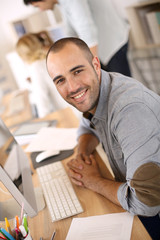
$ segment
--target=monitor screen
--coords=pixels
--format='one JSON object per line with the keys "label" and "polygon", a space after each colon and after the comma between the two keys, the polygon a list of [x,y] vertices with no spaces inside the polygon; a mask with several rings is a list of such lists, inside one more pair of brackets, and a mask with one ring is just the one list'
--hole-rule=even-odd
{"label": "monitor screen", "polygon": [[[31,218],[37,214],[37,207],[35,194],[32,182],[32,175],[29,163],[28,157],[20,146],[2,120],[0,118],[0,218],[4,215],[10,219],[15,217],[15,212],[19,208],[15,209],[15,205],[10,199],[7,201],[3,201],[2,195],[6,194],[6,196],[8,191],[12,195],[14,200],[20,209],[23,204],[24,210]],[[6,192],[2,189],[5,188]],[[14,208],[13,214],[11,213]],[[2,221],[5,219],[0,219]]]}

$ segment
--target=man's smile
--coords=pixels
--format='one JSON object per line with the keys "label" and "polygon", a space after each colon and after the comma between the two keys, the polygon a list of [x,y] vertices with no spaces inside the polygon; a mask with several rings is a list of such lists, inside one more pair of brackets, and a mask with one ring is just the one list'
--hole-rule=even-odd
{"label": "man's smile", "polygon": [[86,96],[87,89],[84,90],[76,95],[75,96],[71,96],[71,98],[75,100],[77,102],[82,102],[80,101],[84,100],[85,94]]}

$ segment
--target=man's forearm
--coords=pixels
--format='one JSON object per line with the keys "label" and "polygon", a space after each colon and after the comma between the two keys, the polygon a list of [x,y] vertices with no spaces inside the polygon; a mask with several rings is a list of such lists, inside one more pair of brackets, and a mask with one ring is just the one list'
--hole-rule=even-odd
{"label": "man's forearm", "polygon": [[122,183],[102,178],[93,185],[94,186],[89,187],[89,188],[94,191],[102,195],[109,200],[119,206],[121,206],[118,199],[117,195],[118,189],[119,187]]}
{"label": "man's forearm", "polygon": [[98,139],[97,138],[97,137],[92,134],[84,134],[80,136],[78,142],[78,154],[85,153],[83,154],[90,155],[94,151],[96,147],[99,143]]}
{"label": "man's forearm", "polygon": [[[119,187],[122,183],[113,181],[102,176],[97,162],[93,155],[87,156],[83,155],[83,157],[81,156],[68,162],[69,172],[68,170],[69,175],[71,178],[72,182],[80,186],[86,187],[87,188],[102,195],[108,199],[112,202],[120,206],[120,204],[118,200],[117,194]],[[89,162],[90,164],[86,163]]]}

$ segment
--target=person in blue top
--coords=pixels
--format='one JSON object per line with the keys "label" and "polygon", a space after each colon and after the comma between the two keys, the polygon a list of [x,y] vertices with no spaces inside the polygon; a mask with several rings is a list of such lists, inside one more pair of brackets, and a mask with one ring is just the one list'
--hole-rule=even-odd
{"label": "person in blue top", "polygon": [[[47,54],[47,66],[48,72],[60,95],[70,104],[83,113],[83,116],[78,131],[78,155],[68,163],[70,177],[73,182],[79,186],[88,188],[102,195],[114,203],[122,207],[132,214],[140,216],[141,220],[148,221],[153,218],[148,218],[154,215],[159,226],[160,221],[159,217],[160,211],[160,96],[148,89],[143,84],[136,80],[118,73],[112,73],[101,70],[100,62],[98,58],[92,54],[85,42],[77,38],[64,38],[54,43]],[[102,177],[95,159],[92,154],[99,142],[101,142],[115,176],[115,181]],[[159,227],[152,231],[154,240],[160,237]],[[155,225],[149,223],[149,228],[157,227]],[[155,234],[159,234],[155,238]]]}
{"label": "person in blue top", "polygon": [[64,20],[65,26],[65,35],[69,37],[78,37],[86,42],[93,54],[99,56],[101,63],[102,68],[108,71],[119,72],[127,76],[131,76],[131,74],[127,57],[128,42],[128,38],[129,26],[127,22],[120,14],[114,4],[114,1],[106,0],[62,0],[24,0],[25,5],[30,4],[36,7],[40,8],[42,10],[53,9],[56,4],[58,4],[60,8]]}

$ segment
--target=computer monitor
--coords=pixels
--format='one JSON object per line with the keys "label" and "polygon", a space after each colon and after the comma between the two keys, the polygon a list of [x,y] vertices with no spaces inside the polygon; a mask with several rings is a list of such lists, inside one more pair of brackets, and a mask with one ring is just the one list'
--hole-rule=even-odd
{"label": "computer monitor", "polygon": [[[31,217],[32,217],[38,214],[36,197],[34,189],[32,182],[32,175],[31,171],[28,157],[20,146],[16,141],[14,137],[4,123],[0,117],[0,221],[4,221],[4,217],[8,217],[8,219],[12,219],[16,215],[20,214],[22,204],[24,207],[24,211]],[[13,198],[3,201],[4,193],[6,199],[9,192],[13,197]]]}

